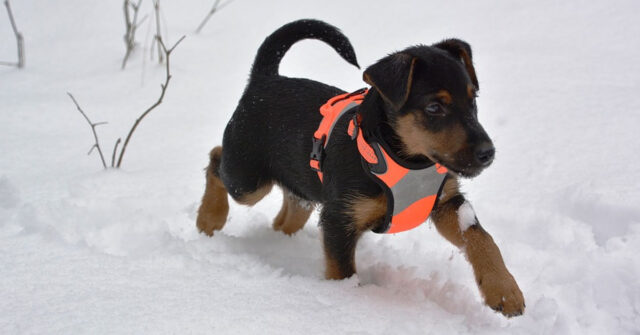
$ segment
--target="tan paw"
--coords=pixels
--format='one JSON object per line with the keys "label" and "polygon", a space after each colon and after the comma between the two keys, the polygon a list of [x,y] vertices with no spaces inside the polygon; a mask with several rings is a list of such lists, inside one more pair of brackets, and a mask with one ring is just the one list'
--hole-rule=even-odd
{"label": "tan paw", "polygon": [[198,215],[196,222],[197,227],[200,232],[204,233],[209,236],[212,236],[215,230],[221,230],[224,226],[226,222],[226,215],[222,215],[218,214],[218,215],[200,212]]}
{"label": "tan paw", "polygon": [[522,315],[526,306],[523,295],[512,275],[508,272],[501,273],[495,272],[491,272],[483,275],[478,281],[479,288],[484,297],[486,304],[493,309],[500,312],[505,316],[510,317]]}

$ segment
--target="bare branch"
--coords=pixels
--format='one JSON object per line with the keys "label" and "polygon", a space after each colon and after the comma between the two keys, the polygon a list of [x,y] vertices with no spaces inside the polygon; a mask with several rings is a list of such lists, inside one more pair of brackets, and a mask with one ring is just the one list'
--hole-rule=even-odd
{"label": "bare branch", "polygon": [[206,24],[213,14],[225,7],[233,1],[234,0],[230,0],[220,5],[221,0],[215,0],[215,1],[212,8],[205,17],[204,19],[197,28],[195,32],[196,34],[199,33]]}
{"label": "bare branch", "polygon": [[125,19],[125,25],[126,29],[124,39],[126,50],[125,55],[122,62],[121,69],[124,69],[127,61],[132,51],[134,45],[132,45],[131,40],[131,33],[133,29],[131,22],[129,10],[130,4],[129,0],[125,0],[123,7]]}
{"label": "bare branch", "polygon": [[94,148],[96,148],[96,147],[95,143],[94,146],[93,144],[87,154],[88,155],[90,155]]}
{"label": "bare branch", "polygon": [[104,124],[107,122],[94,123],[90,120],[81,108],[71,93],[67,92],[67,93],[79,111],[91,127],[94,136],[95,142],[95,143],[90,149],[88,154],[90,154],[94,148],[96,148],[98,152],[104,168],[105,169],[107,168],[102,151],[100,147],[97,134],[95,129],[97,125]]}
{"label": "bare branch", "polygon": [[144,14],[146,15],[141,18],[139,22],[135,25],[136,29],[146,21],[146,18],[147,20],[149,16],[148,14]]}
{"label": "bare branch", "polygon": [[[136,5],[130,1],[132,0],[124,0],[123,8],[125,20],[125,27],[126,29],[124,37],[125,46],[126,48],[125,55],[122,62],[121,69],[124,69],[129,58],[136,46],[135,39],[135,34],[138,27],[140,23],[138,23],[138,15],[140,7],[142,0],[139,0]],[[133,9],[133,18],[131,18],[130,9]],[[142,19],[144,20],[146,17]]]}
{"label": "bare branch", "polygon": [[167,50],[166,47],[162,41],[163,40],[159,40],[160,45],[162,46],[163,50],[166,54],[169,54],[173,52],[173,51],[186,37],[184,34],[171,48]]}
{"label": "bare branch", "polygon": [[[160,23],[160,0],[154,0],[154,8],[156,27],[156,35],[159,40],[160,40],[162,36],[161,32]],[[157,46],[158,50],[158,60],[160,65],[163,61],[163,54],[161,53],[161,49],[160,45]]]}
{"label": "bare branch", "polygon": [[17,63],[4,62],[0,62],[0,65],[16,66],[19,68],[23,68],[25,64],[24,41],[23,35],[18,31],[12,11],[10,5],[9,0],[5,0],[4,2],[10,21],[14,34],[16,38],[17,45],[18,61]]}
{"label": "bare branch", "polygon": [[171,78],[170,69],[170,54],[185,37],[186,36],[182,36],[170,49],[167,49],[160,36],[156,36],[158,43],[161,47],[163,52],[166,60],[166,68],[165,66],[166,73],[165,82],[161,86],[161,93],[159,97],[156,102],[144,111],[136,120],[125,139],[124,143],[120,152],[116,168],[120,167],[127,147],[130,140],[134,132],[144,117],[145,117],[154,109],[161,104],[165,95],[169,82]]}
{"label": "bare branch", "polygon": [[116,154],[118,147],[121,142],[121,138],[118,138],[114,146],[114,147],[111,160],[111,166],[112,168],[115,167],[115,160]]}

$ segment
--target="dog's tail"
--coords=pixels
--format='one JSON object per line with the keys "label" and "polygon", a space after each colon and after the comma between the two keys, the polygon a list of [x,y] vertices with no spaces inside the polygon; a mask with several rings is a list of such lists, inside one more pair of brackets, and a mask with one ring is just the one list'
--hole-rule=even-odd
{"label": "dog's tail", "polygon": [[338,28],[321,21],[309,19],[303,19],[286,24],[267,37],[260,47],[257,54],[252,68],[251,75],[253,77],[257,75],[277,76],[280,62],[285,54],[294,43],[304,39],[318,39],[332,46],[338,53],[341,57],[351,64],[359,68],[354,50],[348,38],[342,34]]}

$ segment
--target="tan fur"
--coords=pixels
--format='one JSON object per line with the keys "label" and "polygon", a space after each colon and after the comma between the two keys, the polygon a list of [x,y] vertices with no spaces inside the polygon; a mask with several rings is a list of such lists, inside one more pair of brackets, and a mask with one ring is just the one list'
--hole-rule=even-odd
{"label": "tan fur", "polygon": [[[373,198],[362,196],[356,196],[347,201],[347,212],[353,220],[350,233],[355,235],[355,241],[360,237],[362,233],[372,228],[373,225],[385,215],[387,208],[387,198],[383,195]],[[325,254],[326,268],[325,277],[328,279],[341,279],[348,278],[356,272],[342,273],[338,265],[338,262],[330,256],[325,247]],[[351,271],[355,271],[355,247],[350,257],[350,263],[353,267]]]}
{"label": "tan fur", "polygon": [[415,66],[417,59],[415,56],[414,58],[412,58],[409,72],[408,79],[406,86],[406,91],[402,101],[400,105],[395,107],[399,109],[400,109],[408,99],[409,96],[411,91],[413,78],[413,74]]}
{"label": "tan fur", "polygon": [[301,206],[299,200],[289,194],[289,192],[283,190],[283,203],[280,211],[274,220],[273,225],[273,229],[277,231],[281,231],[286,234],[290,235],[296,232],[304,226],[308,219],[312,211],[312,208],[305,208]]}
{"label": "tan fur", "polygon": [[447,130],[436,133],[431,133],[420,126],[420,117],[415,113],[411,113],[398,117],[396,122],[395,131],[399,136],[404,145],[405,152],[409,155],[425,155],[433,160],[433,153],[453,153],[457,152],[463,148],[466,142],[466,133],[460,124],[455,124]]}
{"label": "tan fur", "polygon": [[210,163],[206,173],[206,183],[205,192],[203,196],[201,205],[199,209],[196,223],[199,230],[209,236],[213,236],[213,231],[222,229],[226,222],[229,209],[227,192],[222,182],[214,173],[215,168],[214,164],[219,161],[222,154],[222,147],[215,147],[210,154]]}
{"label": "tan fur", "polygon": [[[219,145],[210,151],[210,163],[206,171],[206,183],[205,190],[196,220],[196,224],[199,230],[209,236],[212,236],[215,230],[221,230],[224,226],[226,222],[229,210],[228,199],[228,193],[222,182],[215,172],[220,161],[223,150]],[[246,195],[236,202],[246,205],[253,206],[271,191],[272,184],[268,184],[261,187],[253,193]]]}
{"label": "tan fur", "polygon": [[513,316],[522,314],[524,310],[524,297],[515,280],[504,264],[500,251],[490,235],[480,226],[476,228],[473,226],[465,231],[462,236],[465,242],[465,252],[469,261],[472,265],[479,288],[485,299],[486,304],[495,309],[500,311],[507,316]]}
{"label": "tan fur", "polygon": [[470,55],[465,50],[461,48],[460,51],[460,56],[464,64],[468,74],[470,78],[473,83],[478,83],[477,78]]}
{"label": "tan fur", "polygon": [[500,251],[490,235],[478,224],[472,226],[463,232],[459,228],[457,209],[445,202],[459,193],[457,180],[450,178],[445,185],[445,199],[441,199],[438,208],[432,213],[432,218],[439,233],[453,244],[463,250],[472,266],[478,285],[487,305],[507,316],[521,315],[524,310],[524,297],[513,277],[506,268]]}
{"label": "tan fur", "polygon": [[337,261],[330,257],[326,251],[325,249],[325,260],[326,264],[325,271],[325,278],[331,280],[338,280],[346,278],[341,272],[338,265]]}
{"label": "tan fur", "polygon": [[439,198],[439,203],[444,203],[453,197],[459,194],[460,194],[459,189],[459,183],[457,178],[450,176],[449,176],[446,181]]}
{"label": "tan fur", "polygon": [[[352,248],[349,260],[349,266],[345,267],[344,271],[348,271],[345,273],[340,269],[339,262],[334,259],[330,254],[325,246],[323,245],[325,256],[325,278],[328,279],[339,280],[351,277],[352,275],[356,273],[355,262],[355,248]],[[356,237],[354,243],[358,240],[362,233],[363,232],[354,231],[351,233],[356,234]]]}
{"label": "tan fur", "polygon": [[476,89],[473,85],[469,84],[467,86],[467,93],[469,98],[472,99],[476,96]]}
{"label": "tan fur", "polygon": [[355,226],[358,231],[364,231],[372,228],[372,224],[384,217],[387,210],[387,199],[385,195],[381,195],[374,198],[365,197],[361,196],[355,197],[349,201],[347,213],[353,218]]}
{"label": "tan fur", "polygon": [[272,183],[268,183],[258,188],[255,192],[247,194],[236,200],[238,203],[249,206],[253,206],[254,205],[261,200],[268,194],[269,194],[272,189],[273,185]]}
{"label": "tan fur", "polygon": [[444,90],[441,90],[436,93],[436,97],[437,97],[444,103],[448,105],[452,103],[452,97],[450,93],[448,91]]}

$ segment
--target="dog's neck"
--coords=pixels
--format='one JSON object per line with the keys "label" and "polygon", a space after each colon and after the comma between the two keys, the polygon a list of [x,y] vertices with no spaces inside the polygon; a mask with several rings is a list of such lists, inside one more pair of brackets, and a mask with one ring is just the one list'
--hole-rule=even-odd
{"label": "dog's neck", "polygon": [[365,139],[369,140],[374,134],[386,143],[396,156],[408,161],[417,163],[428,162],[428,158],[424,156],[413,156],[407,155],[403,144],[398,136],[392,126],[393,122],[388,117],[393,117],[392,110],[393,107],[389,106],[380,95],[376,89],[371,88],[359,108],[358,112],[361,116],[361,128],[365,135]]}

